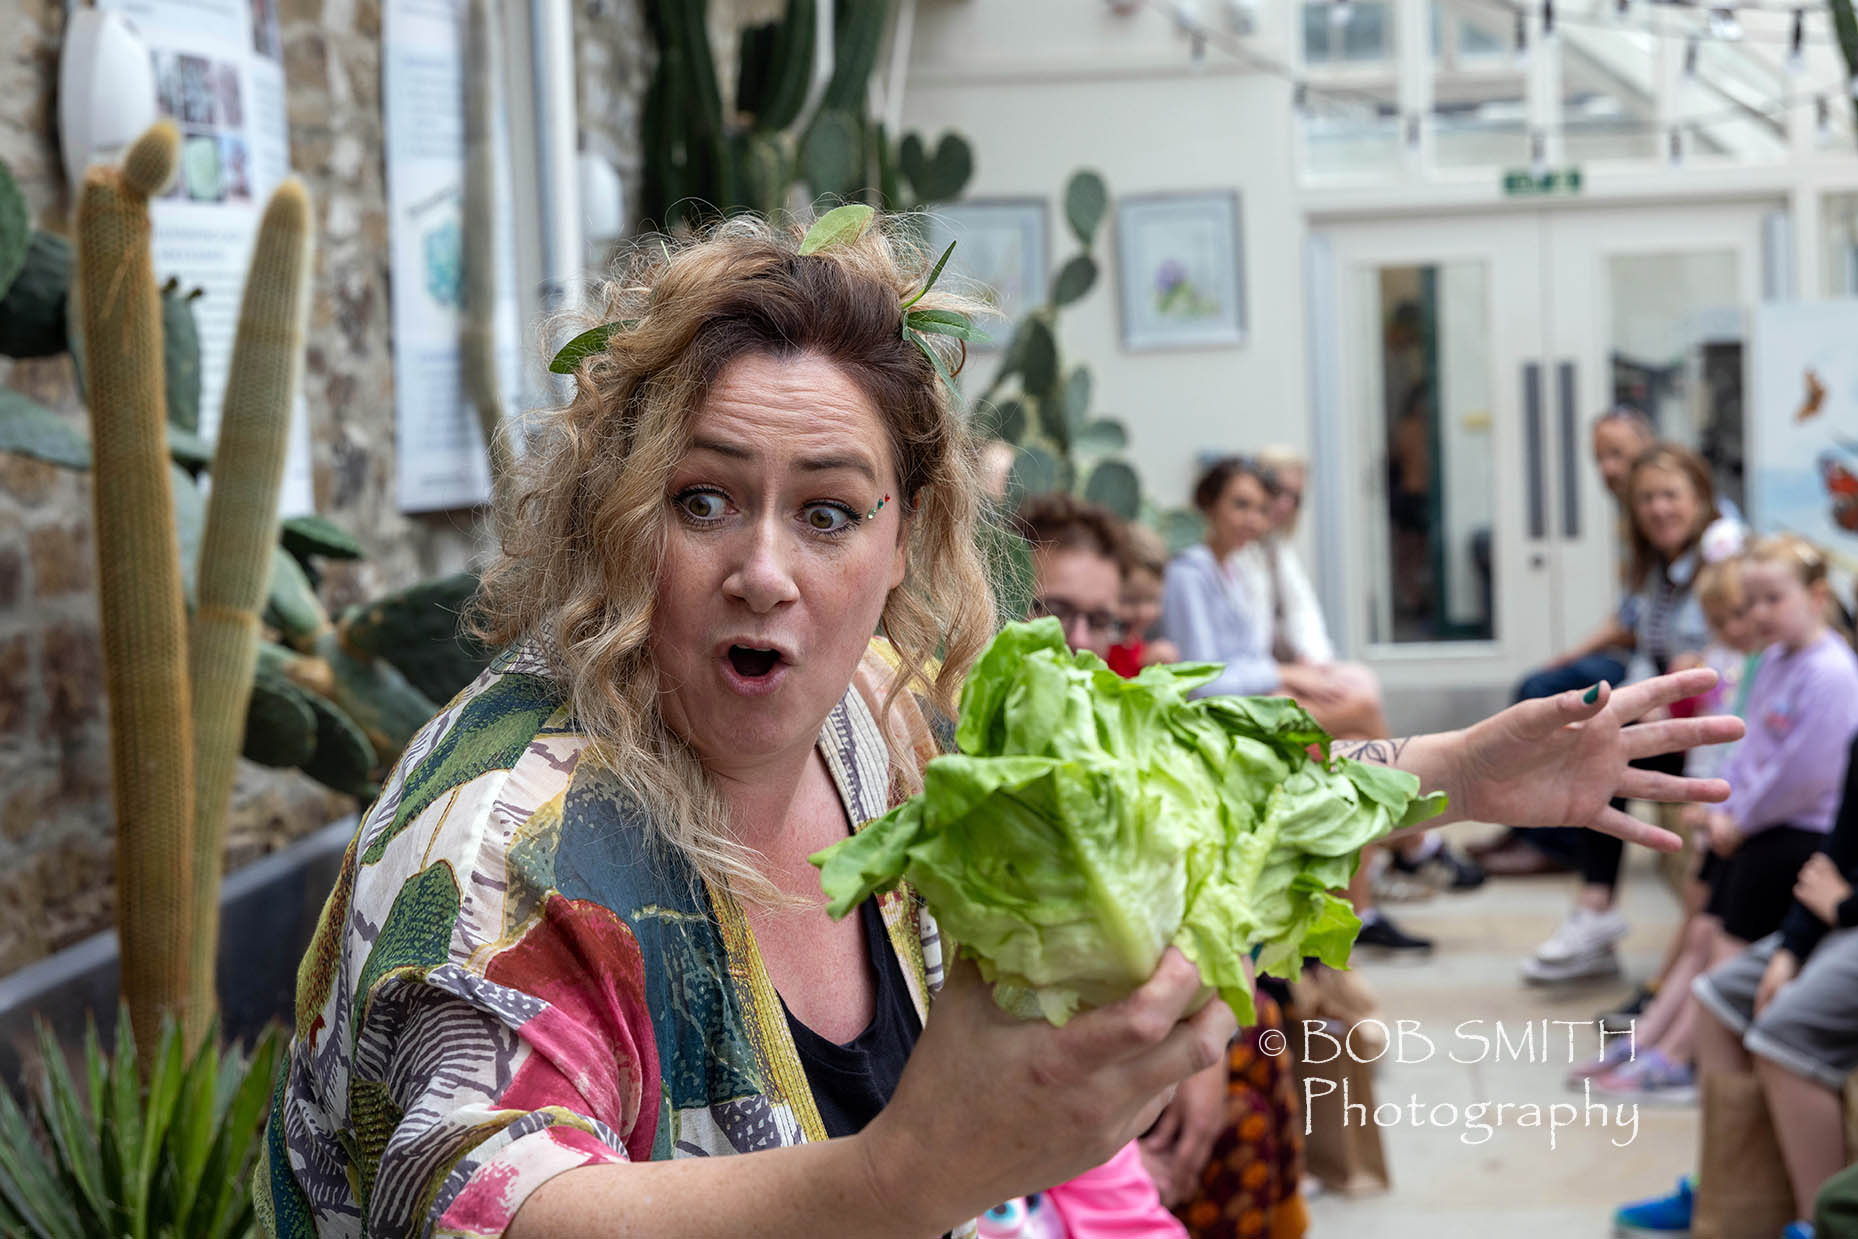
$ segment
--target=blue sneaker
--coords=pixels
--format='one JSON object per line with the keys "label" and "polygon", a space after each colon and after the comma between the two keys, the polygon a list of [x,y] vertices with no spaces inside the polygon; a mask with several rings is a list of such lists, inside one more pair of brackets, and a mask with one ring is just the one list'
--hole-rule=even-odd
{"label": "blue sneaker", "polygon": [[1802,1220],[1790,1223],[1784,1230],[1782,1234],[1782,1239],[1814,1239],[1815,1233],[1815,1228],[1812,1222]]}
{"label": "blue sneaker", "polygon": [[1617,1239],[1688,1239],[1691,1229],[1694,1198],[1694,1186],[1691,1178],[1687,1176],[1679,1179],[1676,1191],[1668,1195],[1623,1206],[1616,1210],[1614,1217],[1614,1234]]}

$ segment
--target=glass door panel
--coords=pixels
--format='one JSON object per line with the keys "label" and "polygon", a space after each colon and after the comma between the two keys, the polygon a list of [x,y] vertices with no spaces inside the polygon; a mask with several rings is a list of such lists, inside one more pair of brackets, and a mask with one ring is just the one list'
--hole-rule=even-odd
{"label": "glass door panel", "polygon": [[1660,436],[1696,450],[1709,463],[1719,494],[1739,506],[1743,498],[1743,340],[1748,310],[1761,286],[1761,219],[1774,205],[1751,202],[1690,207],[1630,208],[1556,213],[1550,220],[1543,256],[1545,283],[1549,286],[1552,352],[1569,373],[1568,430],[1557,444],[1557,475],[1580,509],[1562,530],[1565,579],[1590,584],[1563,592],[1557,607],[1559,640],[1572,643],[1594,627],[1617,604],[1621,528],[1618,508],[1590,461],[1590,425],[1595,415],[1619,403],[1645,412]]}
{"label": "glass door panel", "polygon": [[1381,323],[1378,441],[1383,450],[1384,500],[1375,511],[1378,541],[1369,640],[1405,644],[1491,639],[1495,636],[1491,547],[1493,515],[1488,276],[1483,262],[1384,266],[1368,274]]}

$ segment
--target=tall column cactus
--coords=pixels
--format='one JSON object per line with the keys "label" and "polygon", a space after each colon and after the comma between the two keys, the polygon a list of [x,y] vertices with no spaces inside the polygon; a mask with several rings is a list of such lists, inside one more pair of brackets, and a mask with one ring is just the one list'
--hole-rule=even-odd
{"label": "tall column cactus", "polygon": [[123,985],[139,1045],[155,1045],[162,1015],[175,1013],[192,1032],[200,1014],[189,1010],[190,898],[194,789],[186,622],[167,453],[161,307],[152,268],[149,200],[171,181],[178,165],[179,133],[164,120],[133,144],[121,168],[98,167],[88,171],[79,197],[77,262],[94,455],[94,505],[102,636],[110,719],[113,796],[117,834],[115,867]]}
{"label": "tall column cactus", "polygon": [[310,199],[301,184],[292,178],[276,189],[263,216],[247,277],[225,390],[211,475],[213,480],[199,559],[190,653],[196,808],[193,816],[191,1010],[208,1014],[214,1009],[220,883],[229,794],[243,740],[256,660],[260,612],[265,605],[277,538],[277,512],[292,412],[304,360],[312,238]]}
{"label": "tall column cactus", "polygon": [[494,512],[502,478],[507,473],[511,450],[504,431],[505,409],[496,347],[497,243],[496,159],[494,118],[499,99],[495,0],[469,0],[466,38],[467,84],[465,95],[466,166],[463,197],[464,291],[461,343],[464,384],[478,414],[489,457]]}

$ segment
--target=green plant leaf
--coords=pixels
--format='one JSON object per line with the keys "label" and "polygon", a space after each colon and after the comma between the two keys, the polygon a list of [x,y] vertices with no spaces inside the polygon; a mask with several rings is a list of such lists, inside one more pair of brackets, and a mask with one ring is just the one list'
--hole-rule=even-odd
{"label": "green plant leaf", "polygon": [[984,345],[990,342],[991,337],[984,331],[974,326],[966,316],[954,311],[934,310],[920,311],[909,312],[905,317],[906,329],[924,333],[945,335]]}
{"label": "green plant leaf", "polygon": [[583,360],[605,351],[613,334],[625,325],[616,322],[597,326],[579,334],[565,344],[552,359],[548,367],[551,373],[566,375],[574,374]]}
{"label": "green plant leaf", "polygon": [[204,1038],[188,1067],[178,1095],[175,1118],[170,1127],[168,1143],[172,1171],[171,1200],[165,1212],[167,1217],[185,1225],[181,1233],[190,1235],[194,1208],[201,1193],[201,1177],[211,1152],[218,1110],[215,1093],[220,1053],[216,1038]]}
{"label": "green plant leaf", "polygon": [[104,1191],[103,1163],[96,1131],[86,1119],[82,1103],[66,1067],[62,1050],[47,1025],[38,1023],[38,1045],[45,1073],[38,1111],[51,1142],[55,1164],[65,1185],[69,1205],[85,1212],[95,1225],[109,1227],[112,1223],[111,1205]]}
{"label": "green plant leaf", "polygon": [[1072,448],[1071,427],[1066,418],[1063,403],[1058,394],[1035,399],[1034,403],[1039,429],[1061,454],[1068,455]]}
{"label": "green plant leaf", "polygon": [[211,1153],[201,1177],[201,1204],[211,1203],[211,1211],[203,1215],[196,1210],[191,1220],[204,1217],[208,1225],[185,1233],[228,1238],[243,1233],[242,1220],[249,1215],[252,1205],[245,1177],[258,1148],[282,1045],[276,1029],[269,1029],[258,1042],[249,1058],[238,1060],[227,1054],[239,1073],[237,1084],[220,1120]]}
{"label": "green plant leaf", "polygon": [[[924,297],[933,287],[953,253],[957,242],[951,241],[936,262],[922,286],[917,293],[902,304],[902,308],[907,311]],[[923,313],[949,315],[964,323],[966,319],[965,315],[955,315],[949,311],[926,311]]]}
{"label": "green plant leaf", "polygon": [[1078,428],[1087,422],[1093,387],[1092,375],[1088,367],[1081,364],[1072,369],[1065,381],[1063,395],[1066,420],[1071,427]]}
{"label": "green plant leaf", "polygon": [[[1076,430],[1072,445],[1073,450],[1080,454],[1100,456],[1124,450],[1128,442],[1128,435],[1123,423],[1114,419],[1097,419],[1087,422]],[[1125,514],[1125,519],[1133,519],[1134,514]]]}
{"label": "green plant leaf", "polygon": [[38,1135],[8,1089],[0,1085],[0,1203],[17,1218],[35,1239],[84,1239],[77,1212],[72,1206],[69,1194],[45,1156]]}
{"label": "green plant leaf", "polygon": [[144,1105],[144,1135],[139,1162],[134,1168],[136,1179],[130,1196],[132,1212],[131,1234],[148,1236],[167,1228],[173,1217],[165,1216],[155,1200],[157,1177],[168,1151],[168,1136],[176,1117],[177,1106],[186,1068],[181,1030],[172,1022],[164,1022],[162,1036],[154,1058]]}
{"label": "green plant leaf", "polygon": [[1200,542],[1204,532],[1204,520],[1196,510],[1189,508],[1173,508],[1159,514],[1158,529],[1171,552],[1178,553]]}
{"label": "green plant leaf", "polygon": [[124,1008],[119,1014],[115,1052],[110,1065],[108,1088],[110,1102],[100,1127],[105,1183],[117,1188],[109,1197],[114,1218],[113,1233],[120,1235],[134,1234],[132,1220],[136,1203],[127,1197],[134,1187],[130,1177],[140,1161],[144,1136],[143,1091],[136,1040],[128,1011]]}
{"label": "green plant leaf", "polygon": [[953,376],[937,353],[922,336],[909,331],[906,326],[906,338],[920,349],[947,387],[952,401],[958,406],[961,400],[960,390]]}
{"label": "green plant leaf", "polygon": [[9,167],[0,160],[0,296],[8,290],[23,266],[30,241],[31,226],[28,208],[23,194]]}
{"label": "green plant leaf", "polygon": [[1118,460],[1106,460],[1098,463],[1088,476],[1084,490],[1084,498],[1104,506],[1124,520],[1133,520],[1139,513],[1141,501],[1140,481],[1133,468],[1125,462]]}
{"label": "green plant leaf", "polygon": [[1064,489],[1062,465],[1055,455],[1041,445],[1020,446],[1009,477],[1008,490],[1009,501],[1015,508],[1029,496],[1052,493]]}
{"label": "green plant leaf", "polygon": [[352,534],[321,514],[307,514],[288,518],[280,522],[280,540],[285,549],[300,559],[309,556],[355,561],[364,557],[364,548]]}
{"label": "green plant leaf", "polygon": [[192,432],[198,432],[201,396],[200,344],[193,302],[201,291],[183,292],[176,278],[171,277],[161,289],[161,314],[163,337],[163,369],[166,398],[166,416],[171,428]]}
{"label": "green plant leaf", "polygon": [[1009,399],[999,403],[997,407],[996,420],[998,436],[1009,443],[1018,444],[1024,439],[1028,426],[1027,410],[1024,402],[1018,399]]}
{"label": "green plant leaf", "polygon": [[1040,317],[1029,317],[1020,327],[1019,369],[1024,389],[1033,396],[1044,397],[1052,394],[1058,378],[1058,361],[1056,341],[1050,326]]}
{"label": "green plant leaf", "polygon": [[1098,274],[1098,267],[1095,261],[1089,254],[1081,253],[1070,258],[1058,272],[1052,284],[1051,297],[1054,306],[1062,308],[1081,300],[1094,287]]}
{"label": "green plant leaf", "polygon": [[1086,250],[1093,249],[1095,236],[1107,210],[1108,194],[1103,178],[1094,171],[1082,170],[1073,175],[1067,184],[1064,197],[1066,217],[1073,233]]}
{"label": "green plant leaf", "polygon": [[0,452],[10,452],[68,468],[87,469],[91,466],[91,450],[87,437],[53,411],[27,396],[10,388],[0,388]]}
{"label": "green plant leaf", "polygon": [[36,229],[32,231],[23,266],[0,301],[0,356],[19,358],[53,356],[70,351],[70,339],[67,325],[68,297],[73,265],[71,244],[56,234]]}
{"label": "green plant leaf", "polygon": [[[862,125],[853,114],[828,108],[817,114],[800,141],[799,163],[813,197],[832,195],[850,196],[862,188],[865,164]],[[799,252],[805,256],[829,245],[858,236],[868,222],[873,209],[866,203],[847,203],[820,217],[809,230]],[[867,214],[840,216],[843,211],[861,211]]]}
{"label": "green plant leaf", "polygon": [[912,132],[903,137],[899,153],[899,162],[919,204],[951,201],[959,196],[973,174],[973,152],[967,141],[956,132],[943,133],[931,155],[919,134]]}

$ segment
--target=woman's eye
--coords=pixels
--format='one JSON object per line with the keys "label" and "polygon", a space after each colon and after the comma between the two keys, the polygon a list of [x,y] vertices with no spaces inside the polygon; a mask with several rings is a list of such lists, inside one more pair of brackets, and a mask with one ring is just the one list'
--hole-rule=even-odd
{"label": "woman's eye", "polygon": [[851,523],[851,516],[842,509],[832,505],[818,504],[806,508],[803,519],[809,527],[820,532],[837,532]]}
{"label": "woman's eye", "polygon": [[722,496],[713,492],[697,491],[680,496],[677,502],[686,515],[698,520],[712,520],[722,516],[725,504]]}

